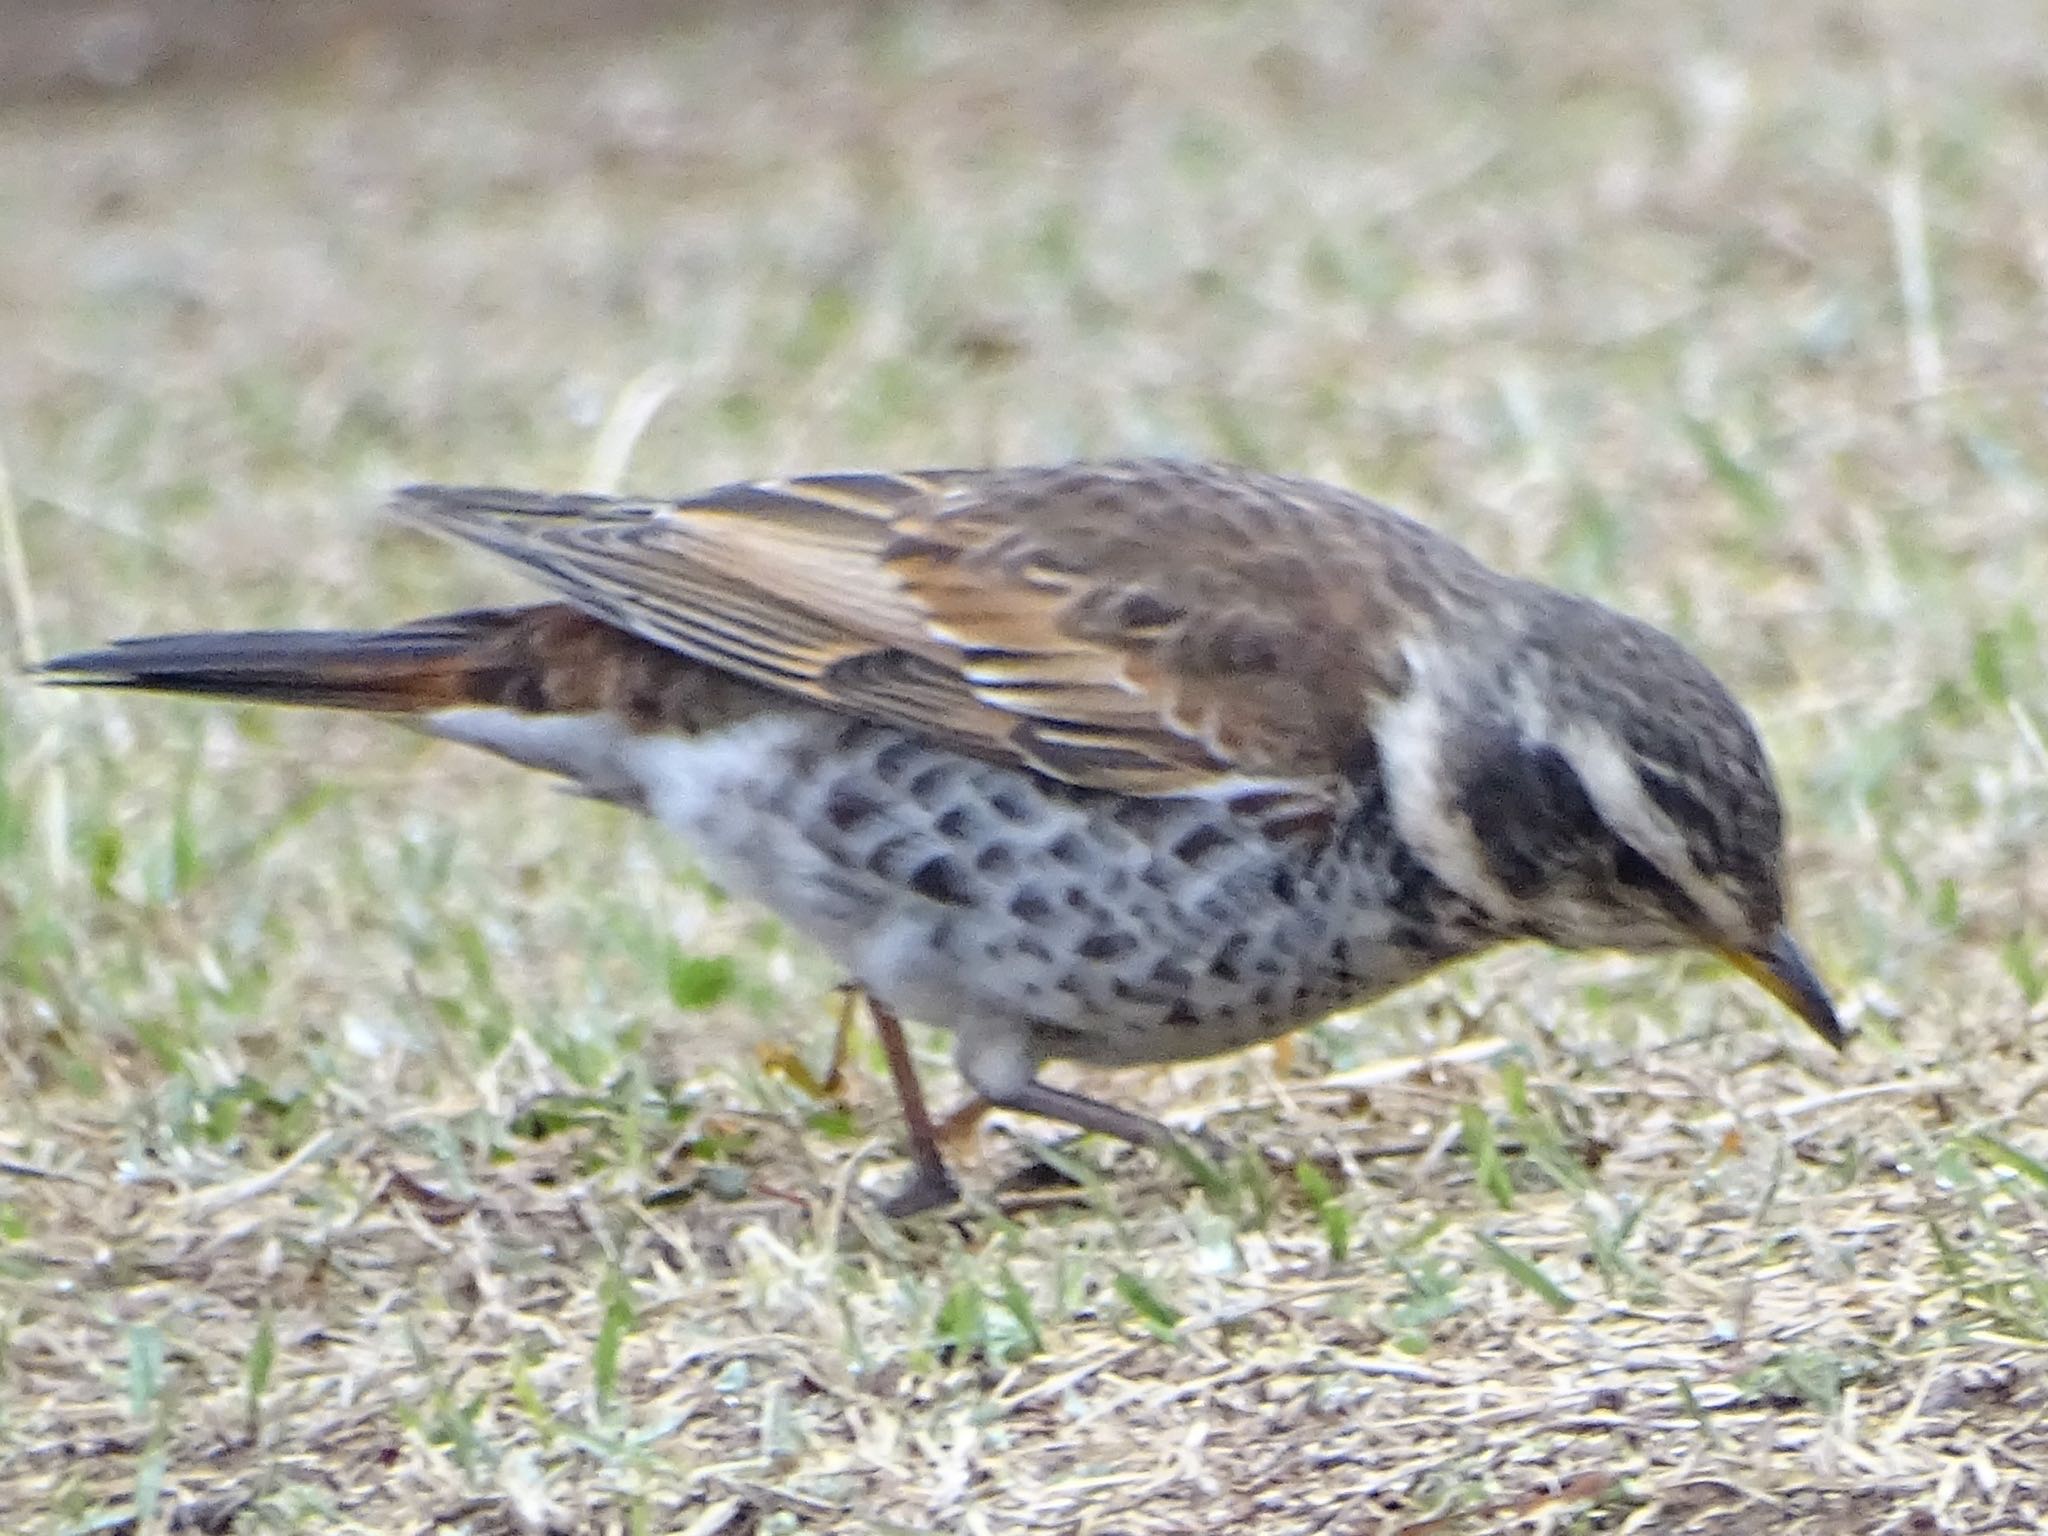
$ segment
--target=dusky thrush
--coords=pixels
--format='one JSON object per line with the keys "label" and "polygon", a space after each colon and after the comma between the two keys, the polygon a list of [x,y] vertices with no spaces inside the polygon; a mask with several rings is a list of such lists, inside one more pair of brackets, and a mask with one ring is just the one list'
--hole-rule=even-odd
{"label": "dusky thrush", "polygon": [[1356,494],[1306,480],[1198,463],[1136,461],[1040,468],[839,474],[734,485],[671,501],[421,485],[398,494],[400,515],[518,561],[562,601],[438,616],[379,631],[250,631],[131,638],[47,664],[60,681],[382,713],[568,779],[586,794],[647,813],[688,839],[714,877],[821,945],[869,996],[908,1128],[914,1176],[891,1207],[905,1214],[955,1197],[897,1020],[899,1012],[952,1030],[958,1071],[984,1101],[1148,1145],[1170,1135],[1158,1122],[1038,1080],[1048,1059],[1114,1065],[1194,1060],[1275,1038],[1507,940],[1647,952],[1692,946],[1720,953],[1834,1045],[1843,1037],[1828,996],[1786,930],[1781,805],[1755,728],[1719,680],[1667,634],[1581,597],[1492,571],[1448,538]]}

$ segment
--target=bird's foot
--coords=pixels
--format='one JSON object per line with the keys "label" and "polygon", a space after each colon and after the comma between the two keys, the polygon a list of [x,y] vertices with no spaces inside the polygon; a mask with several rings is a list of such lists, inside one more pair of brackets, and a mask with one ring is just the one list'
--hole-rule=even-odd
{"label": "bird's foot", "polygon": [[943,1167],[921,1166],[897,1192],[880,1203],[881,1213],[894,1220],[902,1220],[934,1210],[951,1206],[960,1200],[960,1192],[956,1183]]}
{"label": "bird's foot", "polygon": [[791,1046],[765,1044],[757,1047],[757,1058],[763,1071],[784,1078],[811,1099],[839,1103],[844,1101],[855,1011],[861,995],[856,987],[839,987],[840,1005],[831,1057],[826,1072],[820,1077]]}
{"label": "bird's foot", "polygon": [[757,1062],[764,1072],[787,1081],[810,1099],[836,1103],[844,1099],[845,1077],[841,1064],[836,1061],[822,1076],[815,1072],[796,1050],[787,1046],[763,1044],[756,1049]]}

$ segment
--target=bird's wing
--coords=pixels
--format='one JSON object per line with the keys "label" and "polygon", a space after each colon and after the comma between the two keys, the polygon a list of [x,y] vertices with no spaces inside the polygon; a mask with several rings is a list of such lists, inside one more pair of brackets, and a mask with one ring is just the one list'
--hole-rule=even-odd
{"label": "bird's wing", "polygon": [[1379,702],[1399,690],[1404,625],[1424,620],[1444,572],[1480,571],[1451,544],[1384,509],[1328,487],[1226,468],[1146,462],[1047,469],[834,475],[736,485],[670,502],[429,486],[402,492],[397,508],[415,521],[499,551],[591,615],[728,672],[856,714],[907,726],[1076,784],[1146,795],[1272,791],[1297,807],[1327,800]]}

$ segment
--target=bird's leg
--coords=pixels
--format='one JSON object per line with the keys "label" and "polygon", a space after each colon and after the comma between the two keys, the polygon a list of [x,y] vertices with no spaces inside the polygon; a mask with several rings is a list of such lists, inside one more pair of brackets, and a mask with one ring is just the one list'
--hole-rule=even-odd
{"label": "bird's leg", "polygon": [[763,1069],[784,1077],[809,1097],[818,1100],[839,1100],[843,1095],[855,1014],[860,998],[860,990],[850,983],[837,988],[840,1001],[833,1046],[827,1071],[821,1076],[815,1074],[793,1048],[781,1045],[763,1045],[757,1054]]}
{"label": "bird's leg", "polygon": [[892,1010],[871,995],[867,1002],[890,1072],[907,1130],[913,1173],[909,1182],[883,1205],[884,1213],[894,1218],[904,1218],[957,1201],[959,1191],[941,1157],[938,1135],[927,1109],[900,1021]]}

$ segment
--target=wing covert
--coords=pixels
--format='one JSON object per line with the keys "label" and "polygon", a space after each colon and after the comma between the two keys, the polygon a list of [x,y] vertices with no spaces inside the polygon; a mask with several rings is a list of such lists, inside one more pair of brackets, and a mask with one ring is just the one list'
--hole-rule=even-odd
{"label": "wing covert", "polygon": [[[1143,795],[1275,792],[1294,809],[1335,796],[1346,756],[1380,704],[1402,687],[1401,638],[1434,615],[1402,602],[1404,588],[1450,593],[1496,579],[1444,539],[1363,499],[1313,483],[1212,466],[1142,461],[1061,468],[838,475],[733,485],[677,501],[541,495],[484,488],[419,486],[400,494],[398,510],[416,522],[499,552],[593,615],[711,665],[802,698],[935,734],[983,755],[1017,762],[1077,784]],[[1439,567],[1422,583],[1403,577],[1417,561]]]}

